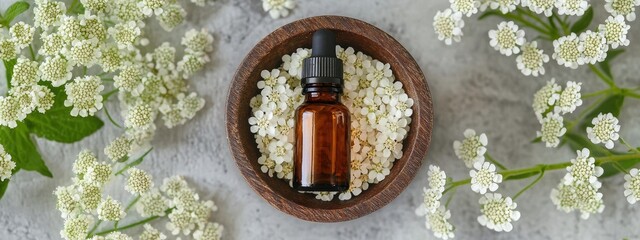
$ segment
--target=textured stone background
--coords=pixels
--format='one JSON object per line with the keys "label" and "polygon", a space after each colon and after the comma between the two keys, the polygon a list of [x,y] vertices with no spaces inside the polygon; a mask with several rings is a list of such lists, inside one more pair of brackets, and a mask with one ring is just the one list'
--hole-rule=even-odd
{"label": "textured stone background", "polygon": [[[431,25],[434,13],[449,6],[446,0],[415,1],[409,0],[377,1],[302,1],[289,18],[273,20],[263,13],[259,0],[224,0],[213,8],[197,8],[187,2],[189,15],[185,28],[176,30],[179,34],[167,35],[152,22],[149,34],[154,44],[167,40],[176,43],[187,27],[203,27],[215,33],[216,41],[212,61],[203,72],[192,78],[192,86],[208,99],[204,110],[188,125],[169,130],[161,127],[154,143],[156,149],[141,166],[154,174],[156,180],[176,174],[182,174],[199,190],[202,199],[214,199],[220,208],[213,218],[225,225],[224,239],[431,239],[431,234],[425,229],[423,219],[414,215],[414,208],[420,204],[428,164],[438,164],[451,176],[457,179],[466,178],[467,171],[462,163],[456,159],[451,146],[453,141],[461,138],[464,128],[474,128],[489,135],[489,152],[509,166],[520,167],[568,160],[575,154],[566,148],[550,150],[541,145],[529,143],[539,126],[530,108],[532,94],[552,76],[562,83],[568,80],[582,81],[587,92],[605,87],[585,68],[571,71],[552,63],[547,65],[548,74],[542,78],[523,77],[515,67],[515,57],[503,57],[488,45],[487,31],[498,23],[497,18],[479,22],[472,19],[466,21],[464,41],[449,48],[435,38]],[[240,61],[256,42],[278,27],[296,19],[325,14],[345,15],[365,20],[390,33],[412,53],[427,76],[433,97],[436,115],[431,149],[415,181],[393,203],[370,215],[346,223],[322,224],[301,221],[275,210],[252,191],[242,178],[230,156],[225,137],[224,115],[226,94],[232,75]],[[522,217],[511,233],[496,233],[479,225],[476,220],[479,213],[477,195],[466,189],[459,191],[451,205],[452,220],[458,239],[603,239],[640,238],[640,212],[637,206],[630,206],[622,196],[622,176],[604,180],[603,191],[606,207],[603,213],[582,221],[577,214],[566,214],[557,210],[549,198],[549,193],[564,174],[557,172],[548,174],[541,183],[517,200]],[[62,224],[51,193],[56,186],[70,183],[72,162],[78,152],[85,147],[100,152],[106,143],[121,133],[117,128],[107,126],[98,133],[78,143],[67,145],[38,140],[38,144],[55,178],[48,179],[29,172],[21,172],[14,177],[6,195],[0,202],[0,239],[57,239]],[[622,86],[638,86],[637,64],[640,59],[640,33],[637,20],[630,34],[632,45],[612,68]],[[640,145],[640,137],[635,118],[640,115],[636,100],[629,100],[622,114],[623,137]],[[513,196],[527,181],[504,184],[500,191]],[[602,6],[597,6],[597,21],[603,21]],[[12,1],[1,1],[0,6],[4,10]]]}

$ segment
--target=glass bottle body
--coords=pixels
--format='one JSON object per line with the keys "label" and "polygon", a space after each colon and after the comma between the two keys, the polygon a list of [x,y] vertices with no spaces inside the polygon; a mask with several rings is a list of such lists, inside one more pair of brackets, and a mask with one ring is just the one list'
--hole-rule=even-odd
{"label": "glass bottle body", "polygon": [[350,149],[351,145],[350,138],[350,113],[347,107],[340,102],[340,95],[335,88],[315,88],[315,92],[306,92],[305,101],[295,112],[295,142],[293,188],[302,191],[344,191],[349,188],[350,176]]}

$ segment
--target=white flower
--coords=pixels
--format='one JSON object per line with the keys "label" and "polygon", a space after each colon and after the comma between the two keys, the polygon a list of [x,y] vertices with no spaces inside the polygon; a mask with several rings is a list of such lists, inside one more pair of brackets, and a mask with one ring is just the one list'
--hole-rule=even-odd
{"label": "white flower", "polygon": [[101,13],[105,12],[109,9],[110,5],[108,0],[80,0],[80,1],[85,8],[93,12],[97,13]]}
{"label": "white flower", "polygon": [[265,112],[261,110],[254,112],[254,116],[248,119],[251,125],[250,129],[252,133],[256,133],[263,137],[267,135],[274,135],[276,130],[273,118],[273,113],[269,112],[265,113]]}
{"label": "white flower", "polygon": [[575,33],[571,33],[571,35],[562,37],[558,39],[553,41],[554,51],[552,57],[561,65],[575,69],[580,65],[585,64],[585,60],[583,56],[580,40]]}
{"label": "white flower", "polygon": [[101,163],[96,163],[89,167],[87,169],[85,176],[85,180],[89,181],[101,186],[108,182],[111,178],[112,170],[111,165],[105,162],[99,162]]}
{"label": "white flower", "polygon": [[104,18],[89,14],[88,12],[83,15],[79,16],[82,35],[83,39],[97,39],[102,42],[106,40],[108,35],[107,28],[104,26],[103,19]]}
{"label": "white flower", "polygon": [[434,17],[433,25],[435,32],[438,35],[438,39],[445,42],[445,44],[450,45],[453,43],[451,41],[460,42],[463,35],[462,29],[464,26],[464,22],[462,19],[462,13],[458,12],[454,12],[450,9],[447,9],[442,12],[438,11]]}
{"label": "white flower", "polygon": [[586,131],[589,138],[593,143],[597,144],[604,143],[606,148],[611,149],[614,147],[614,141],[617,141],[619,138],[619,133],[620,127],[618,119],[610,113],[605,114],[601,113],[590,122],[594,125],[591,127],[587,127]]}
{"label": "white flower", "polygon": [[182,176],[171,176],[173,177],[166,178],[163,180],[163,184],[160,188],[160,190],[166,194],[171,197],[175,197],[181,190],[188,187],[187,183]]}
{"label": "white flower", "polygon": [[480,1],[476,0],[450,0],[451,5],[451,9],[455,12],[459,12],[468,17],[478,12],[479,8],[481,4]]}
{"label": "white flower", "polygon": [[41,113],[44,113],[52,107],[55,101],[55,94],[47,87],[39,85],[35,85],[32,87],[32,91],[30,94],[32,95],[34,106],[37,111]]}
{"label": "white flower", "polygon": [[139,239],[142,240],[162,240],[166,239],[166,235],[154,228],[150,225],[148,224],[144,224],[144,231],[140,234]]}
{"label": "white flower", "polygon": [[209,61],[209,57],[201,52],[191,52],[184,55],[182,59],[177,63],[177,67],[178,71],[183,72],[183,75],[185,78],[202,69],[205,64]]}
{"label": "white flower", "polygon": [[522,6],[527,7],[532,11],[538,14],[544,13],[544,15],[548,17],[552,15],[553,13],[552,11],[556,2],[556,0],[522,0]]}
{"label": "white flower", "polygon": [[283,69],[288,71],[289,75],[290,75],[299,79],[301,78],[301,71],[303,60],[311,55],[311,49],[299,48],[298,48],[295,53],[294,53],[290,55],[285,55],[282,57],[283,63],[282,67]]}
{"label": "white flower", "polygon": [[315,198],[322,201],[331,201],[335,195],[337,193],[333,192],[317,192]]}
{"label": "white flower", "polygon": [[37,53],[48,56],[54,55],[58,53],[64,48],[66,44],[64,40],[62,35],[59,33],[43,33],[39,36],[41,37],[42,45]]}
{"label": "white flower", "polygon": [[541,141],[546,143],[546,147],[553,148],[557,147],[560,142],[560,137],[564,135],[567,129],[564,126],[563,117],[558,114],[557,112],[553,112],[548,114],[540,120],[541,126],[541,130],[537,132],[537,136],[541,138]]}
{"label": "white flower", "polygon": [[116,231],[116,232],[109,233],[109,234],[105,236],[105,240],[133,240],[133,238],[123,233],[119,232]]}
{"label": "white flower", "polygon": [[19,53],[19,49],[17,43],[10,39],[0,39],[0,59],[7,61],[13,59],[17,57]]}
{"label": "white flower", "polygon": [[119,23],[114,26],[109,28],[108,32],[113,38],[117,44],[120,49],[129,49],[133,48],[133,44],[138,38],[141,34],[141,31],[137,24],[133,21],[127,22]]}
{"label": "white flower", "polygon": [[123,0],[116,0],[114,8],[114,13],[120,21],[125,22],[133,21],[134,22],[142,21],[142,20],[146,15],[142,12],[142,8],[138,5],[139,1]]}
{"label": "white flower", "polygon": [[42,63],[39,68],[41,79],[45,81],[50,81],[55,88],[62,85],[72,78],[71,70],[73,69],[73,64],[68,62],[69,61],[57,55],[53,57],[47,57]]}
{"label": "white flower", "polygon": [[516,59],[516,63],[519,70],[526,76],[532,75],[536,77],[540,74],[540,75],[544,75],[545,72],[544,67],[544,63],[549,62],[549,55],[545,54],[543,50],[538,48],[538,43],[535,41],[528,43],[524,43],[521,48],[522,52]]}
{"label": "white flower", "polygon": [[274,160],[277,164],[281,164],[284,162],[292,162],[293,154],[293,144],[289,143],[286,139],[283,140],[273,141],[269,144],[268,149],[270,154],[270,158]]}
{"label": "white flower", "polygon": [[48,28],[59,23],[60,19],[64,14],[66,12],[66,8],[64,3],[59,1],[45,0],[38,0],[34,9],[34,22],[36,27],[41,27],[43,30]]}
{"label": "white flower", "polygon": [[498,24],[498,29],[489,31],[490,42],[489,42],[491,46],[500,51],[500,53],[509,56],[520,52],[519,46],[523,45],[525,42],[524,34],[525,35],[524,30],[519,30],[519,27],[512,22],[513,21],[505,22],[504,21]]}
{"label": "white flower", "polygon": [[589,156],[590,152],[588,148],[584,148],[577,151],[577,157],[571,160],[572,165],[567,168],[568,174],[566,174],[564,178],[564,182],[566,185],[577,184],[591,184],[595,189],[599,189],[601,185],[597,178],[603,174],[603,168],[595,165],[595,159]]}
{"label": "white flower", "polygon": [[198,205],[199,195],[192,190],[188,188],[183,188],[176,194],[173,200],[172,205],[178,209],[185,209],[190,211],[192,210]]}
{"label": "white flower", "polygon": [[198,31],[194,29],[189,30],[182,39],[181,43],[185,46],[187,51],[196,52],[208,52],[212,51],[213,36],[204,29]]}
{"label": "white flower", "polygon": [[67,217],[76,213],[80,210],[80,196],[74,186],[68,186],[64,187],[60,186],[56,188],[53,194],[57,196],[56,204],[56,208],[60,211],[63,218],[67,218]]}
{"label": "white flower", "polygon": [[115,162],[125,160],[127,159],[131,151],[132,140],[126,136],[122,136],[115,139],[105,147],[104,152],[106,156],[110,159]]}
{"label": "white flower", "polygon": [[124,218],[126,214],[123,209],[122,205],[119,201],[115,200],[109,196],[101,202],[98,206],[97,211],[99,219],[105,221],[118,221]]}
{"label": "white flower", "polygon": [[471,129],[466,129],[464,132],[465,139],[462,142],[458,141],[454,141],[453,146],[456,155],[459,159],[464,161],[465,165],[470,168],[477,162],[481,162],[485,160],[484,155],[486,152],[486,146],[488,142],[487,136],[483,133],[477,136],[475,130]]}
{"label": "white flower", "polygon": [[38,62],[30,60],[24,57],[20,56],[17,60],[16,64],[14,66],[13,71],[13,75],[11,81],[12,86],[30,86],[35,85],[38,81]]}
{"label": "white flower", "polygon": [[145,127],[153,123],[154,118],[154,114],[153,109],[149,106],[145,104],[140,104],[131,108],[130,108],[125,119],[125,126],[128,128],[136,128]]}
{"label": "white flower", "polygon": [[569,15],[582,16],[589,7],[589,2],[586,0],[557,0],[555,4],[555,6],[559,15]]}
{"label": "white flower", "polygon": [[72,169],[75,174],[79,175],[83,175],[87,173],[88,169],[92,167],[96,164],[97,164],[97,158],[94,153],[88,150],[82,150],[78,155],[73,165]]}
{"label": "white flower", "polygon": [[444,187],[446,183],[446,173],[439,168],[438,166],[430,165],[429,164],[429,169],[427,173],[428,177],[427,176],[429,187],[432,189],[440,189],[440,191],[444,191]]}
{"label": "white flower", "polygon": [[65,85],[65,91],[67,95],[67,98],[63,104],[68,107],[73,106],[70,114],[73,116],[80,116],[84,117],[88,116],[92,116],[103,107],[103,98],[100,93],[104,88],[99,77],[95,76],[87,76],[75,78],[73,82]]}
{"label": "white flower", "polygon": [[520,0],[487,0],[486,3],[487,4],[492,8],[490,9],[500,9],[500,11],[504,14],[515,10],[520,3]]}
{"label": "white flower", "polygon": [[[402,90],[403,84],[399,81],[394,81],[390,79],[391,75],[391,70],[387,66],[384,72],[388,71],[389,77],[387,77],[385,72],[384,77],[379,81],[378,86],[375,91],[378,96],[382,97],[382,103],[389,104],[392,98],[404,91]],[[389,64],[385,64],[385,66],[387,65]]]}
{"label": "white flower", "polygon": [[78,184],[78,188],[80,196],[79,201],[83,209],[87,212],[91,210],[95,210],[101,201],[102,199],[102,188],[94,184],[87,182],[83,181]]}
{"label": "white flower", "polygon": [[124,189],[133,194],[139,194],[147,192],[153,187],[152,177],[144,171],[136,168],[132,168],[127,171],[129,176]]}
{"label": "white flower", "polygon": [[555,79],[553,78],[548,81],[546,85],[544,86],[534,94],[533,102],[532,107],[537,116],[541,117],[543,113],[544,113],[560,99],[561,86],[555,83]]}
{"label": "white flower", "polygon": [[128,65],[122,69],[118,75],[114,76],[113,81],[114,79],[114,86],[119,89],[124,91],[131,92],[134,96],[139,94],[143,88],[142,82],[143,76],[142,70],[140,66],[132,65]]}
{"label": "white flower", "polygon": [[277,19],[281,17],[286,17],[289,15],[289,11],[296,7],[296,1],[294,0],[262,0],[262,4],[263,8],[264,11],[269,13],[269,14],[273,19]]}
{"label": "white flower", "polygon": [[575,191],[574,187],[571,185],[567,185],[562,182],[556,188],[552,189],[550,196],[553,203],[557,206],[558,210],[561,210],[567,213],[572,211],[578,206],[578,202]]}
{"label": "white flower", "polygon": [[625,23],[623,16],[618,15],[617,17],[610,16],[607,18],[604,24],[600,24],[598,28],[599,32],[603,32],[607,42],[614,50],[620,46],[628,46],[630,42],[627,38],[627,34],[630,28],[630,26]]}
{"label": "white flower", "polygon": [[81,40],[83,37],[83,28],[77,16],[69,16],[65,15],[61,17],[61,23],[58,29],[57,33],[61,34],[62,38],[68,43],[77,40]]}
{"label": "white flower", "polygon": [[578,82],[578,83],[572,81],[568,81],[564,90],[560,94],[559,98],[555,107],[559,109],[560,112],[564,114],[567,113],[572,113],[577,107],[582,105],[581,93],[580,92],[582,83]]}
{"label": "white flower", "polygon": [[4,181],[6,179],[10,179],[10,178],[12,174],[12,170],[16,167],[16,165],[14,161],[12,161],[12,156],[7,153],[2,145],[0,145],[0,182]]}
{"label": "white flower", "polygon": [[223,226],[217,223],[207,223],[202,227],[201,227],[193,233],[193,236],[195,240],[220,240],[223,232],[224,228]]}
{"label": "white flower", "polygon": [[501,194],[497,193],[488,193],[480,198],[479,202],[481,206],[481,211],[483,215],[479,216],[478,220],[480,224],[488,228],[499,232],[503,231],[510,232],[513,228],[512,222],[517,221],[520,217],[520,211],[515,211],[517,204],[509,197],[503,198]]}
{"label": "white flower", "polygon": [[12,36],[12,37],[16,43],[20,48],[23,48],[31,44],[33,40],[33,35],[35,31],[35,28],[21,21],[17,23],[10,27],[10,32]]}
{"label": "white flower", "polygon": [[167,31],[170,31],[176,27],[183,23],[186,15],[186,11],[178,4],[172,4],[165,7],[163,12],[157,17],[161,26]]}
{"label": "white flower", "polygon": [[94,64],[97,59],[100,52],[98,50],[98,41],[95,37],[87,40],[73,40],[71,44],[71,48],[67,50],[68,49],[63,49],[62,52],[70,61],[72,63],[78,66],[85,66],[90,67]]}
{"label": "white flower", "polygon": [[607,0],[604,6],[606,11],[610,13],[615,17],[620,16],[626,17],[626,21],[634,21],[636,17],[635,10],[636,7],[640,6],[640,0]]}
{"label": "white flower", "polygon": [[196,113],[204,107],[205,101],[202,97],[197,96],[197,93],[193,92],[188,95],[182,93],[175,97],[178,99],[177,107],[181,110],[180,112],[183,117],[190,119],[194,117]]}
{"label": "white flower", "polygon": [[152,14],[159,15],[163,13],[163,7],[170,1],[162,0],[141,0],[139,4],[142,13],[148,16],[151,16]]}
{"label": "white flower", "polygon": [[450,211],[444,208],[444,206],[440,206],[432,213],[427,214],[426,219],[426,228],[431,230],[436,238],[445,239],[443,240],[449,239],[453,239],[454,235],[453,231],[454,229],[453,224],[449,223],[449,219],[451,215]]}
{"label": "white flower", "polygon": [[159,216],[163,216],[167,213],[164,212],[169,208],[170,201],[166,198],[156,189],[151,189],[150,191],[146,192],[140,194],[140,198],[136,205],[136,209],[139,214],[143,217]]}
{"label": "white flower", "polygon": [[21,105],[17,98],[10,96],[4,97],[0,96],[0,126],[7,126],[10,128],[14,128],[17,126],[17,122],[26,119],[26,114],[24,113]]}
{"label": "white flower", "polygon": [[194,223],[190,212],[184,209],[175,209],[168,215],[169,221],[166,225],[167,230],[171,231],[172,234],[175,235],[182,233],[186,235],[190,234],[196,227]]}
{"label": "white flower", "polygon": [[72,218],[65,219],[63,230],[60,231],[61,237],[68,240],[76,240],[85,239],[89,230],[90,225],[93,223],[93,218],[89,215],[79,215]]}
{"label": "white flower", "polygon": [[474,165],[474,169],[470,170],[471,182],[471,189],[475,192],[482,194],[484,194],[488,191],[495,192],[499,187],[498,183],[502,183],[502,175],[496,172],[496,168],[495,165],[489,162],[481,162],[477,161]]}
{"label": "white flower", "polygon": [[424,191],[423,196],[423,201],[421,205],[422,210],[418,209],[419,216],[420,214],[421,216],[420,211],[425,211],[426,214],[433,213],[439,208],[441,204],[440,200],[442,197],[442,190],[438,189],[428,189],[424,188],[423,191]]}
{"label": "white flower", "polygon": [[629,173],[624,176],[625,181],[624,188],[625,188],[624,195],[627,199],[627,201],[631,204],[635,204],[639,199],[640,201],[640,176],[638,168],[634,168],[629,171]]}
{"label": "white flower", "polygon": [[580,34],[581,47],[585,63],[594,64],[597,62],[601,62],[605,60],[607,55],[608,47],[606,39],[603,33],[599,32],[593,32],[589,30]]}

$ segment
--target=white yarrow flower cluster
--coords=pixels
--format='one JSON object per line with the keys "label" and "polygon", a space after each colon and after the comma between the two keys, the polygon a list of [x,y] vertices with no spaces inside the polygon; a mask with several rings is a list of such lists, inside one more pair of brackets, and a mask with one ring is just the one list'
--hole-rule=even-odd
{"label": "white yarrow flower cluster", "polygon": [[16,166],[15,162],[13,161],[12,160],[12,156],[7,153],[2,145],[0,145],[0,182],[10,179],[11,175],[12,175],[12,171]]}
{"label": "white yarrow flower cluster", "polygon": [[471,129],[466,129],[464,132],[465,139],[461,141],[454,141],[453,146],[456,155],[459,159],[464,161],[465,165],[469,168],[473,167],[475,163],[480,162],[484,162],[485,158],[484,154],[486,153],[488,141],[487,136],[483,133],[477,136],[475,130]]}
{"label": "white yarrow flower cluster", "polygon": [[479,201],[481,208],[482,215],[478,217],[478,221],[480,224],[498,232],[510,232],[513,228],[512,222],[517,221],[520,217],[520,212],[515,210],[518,205],[509,197],[504,197],[498,193],[488,193],[481,197]]}
{"label": "white yarrow flower cluster", "polygon": [[595,213],[602,213],[604,206],[602,199],[602,193],[597,191],[601,186],[600,182],[597,178],[603,174],[603,170],[600,166],[595,166],[595,159],[589,156],[591,152],[586,148],[577,151],[577,157],[571,160],[572,165],[567,168],[567,173],[558,187],[551,191],[551,199],[558,209],[567,212],[571,212],[577,210],[581,211],[581,217],[585,219]]}
{"label": "white yarrow flower cluster", "polygon": [[624,176],[625,181],[624,188],[625,188],[624,195],[627,199],[627,201],[631,204],[635,204],[639,199],[640,201],[640,176],[638,168],[634,168],[629,171],[629,173]]}
{"label": "white yarrow flower cluster", "polygon": [[464,26],[464,22],[462,18],[462,13],[458,12],[455,12],[450,9],[447,9],[442,12],[438,11],[434,17],[433,22],[434,31],[438,35],[438,39],[445,42],[446,45],[451,45],[453,41],[460,42],[463,35],[462,29]]}
{"label": "white yarrow flower cluster", "polygon": [[[402,83],[394,79],[390,64],[385,64],[351,48],[345,49],[337,45],[336,50],[337,56],[343,60],[345,79],[342,101],[351,113],[352,124],[351,129],[351,182],[348,190],[337,195],[340,200],[348,200],[368,189],[369,185],[382,181],[389,174],[395,160],[402,157],[402,142],[406,138],[411,120],[413,101],[404,91]],[[310,55],[311,50],[300,48],[290,55],[284,55],[282,67],[261,72],[262,79],[256,85],[261,92],[250,100],[253,115],[249,118],[250,130],[254,134],[261,156],[257,159],[262,171],[270,176],[290,181],[293,176],[293,140],[294,112],[304,100],[300,83],[300,75],[303,60]],[[316,196],[323,200],[332,200],[335,194],[324,193]]]}
{"label": "white yarrow flower cluster", "polygon": [[625,17],[627,21],[635,21],[636,17],[635,11],[636,7],[640,6],[640,0],[605,0],[605,4],[604,6],[606,11],[610,13],[615,17],[620,16]]}
{"label": "white yarrow flower cluster", "polygon": [[489,162],[474,162],[474,169],[470,170],[471,182],[471,189],[475,192],[482,194],[485,194],[487,191],[494,192],[498,189],[499,185],[498,184],[502,182],[502,175],[496,172],[496,166]]}
{"label": "white yarrow flower cluster", "polygon": [[559,15],[561,15],[582,16],[589,7],[589,1],[585,0],[557,0],[555,4],[555,6]]}
{"label": "white yarrow flower cluster", "polygon": [[451,216],[450,211],[443,206],[440,201],[445,188],[446,180],[446,174],[438,166],[430,165],[427,173],[429,188],[424,188],[423,200],[419,207],[415,211],[418,216],[425,216],[425,224],[427,228],[431,230],[436,238],[445,239],[450,239],[454,238],[453,225],[449,223],[449,219]]}
{"label": "white yarrow flower cluster", "polygon": [[520,46],[524,44],[525,40],[524,36],[525,34],[524,30],[519,30],[519,28],[513,21],[505,22],[504,21],[498,24],[498,29],[489,31],[490,45],[500,52],[502,54],[509,56],[513,54],[518,54],[520,51]]}
{"label": "white yarrow flower cluster", "polygon": [[271,18],[276,19],[283,17],[287,17],[289,15],[290,11],[296,7],[296,0],[262,0],[262,4],[263,10],[269,14]]}
{"label": "white yarrow flower cluster", "polygon": [[581,86],[579,82],[568,81],[564,90],[556,83],[553,77],[549,82],[534,94],[532,108],[541,125],[541,129],[536,132],[541,141],[545,143],[547,147],[557,147],[560,142],[561,137],[565,134],[567,130],[564,125],[564,121],[563,114],[572,113],[578,107],[582,105]]}
{"label": "white yarrow flower cluster", "polygon": [[455,12],[458,12],[469,17],[472,15],[477,13],[481,4],[482,3],[478,0],[450,0],[451,6],[450,5],[451,9]]}
{"label": "white yarrow flower cluster", "polygon": [[594,126],[589,126],[586,130],[588,138],[595,144],[603,143],[607,149],[612,149],[614,146],[614,141],[617,141],[620,137],[619,135],[620,127],[618,119],[610,113],[599,113],[598,116],[592,119],[591,123]]}
{"label": "white yarrow flower cluster", "polygon": [[538,14],[543,14],[548,17],[552,15],[556,2],[556,0],[522,0],[522,6],[527,7],[532,11]]}

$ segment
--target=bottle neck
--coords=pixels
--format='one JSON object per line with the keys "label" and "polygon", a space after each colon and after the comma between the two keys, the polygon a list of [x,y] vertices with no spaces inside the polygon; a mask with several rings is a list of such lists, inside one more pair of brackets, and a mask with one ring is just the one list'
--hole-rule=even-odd
{"label": "bottle neck", "polygon": [[326,103],[336,103],[340,102],[340,97],[342,90],[340,85],[334,84],[326,84],[306,84],[303,89],[303,92],[305,96],[305,101],[313,103],[314,102],[319,103],[317,102]]}

